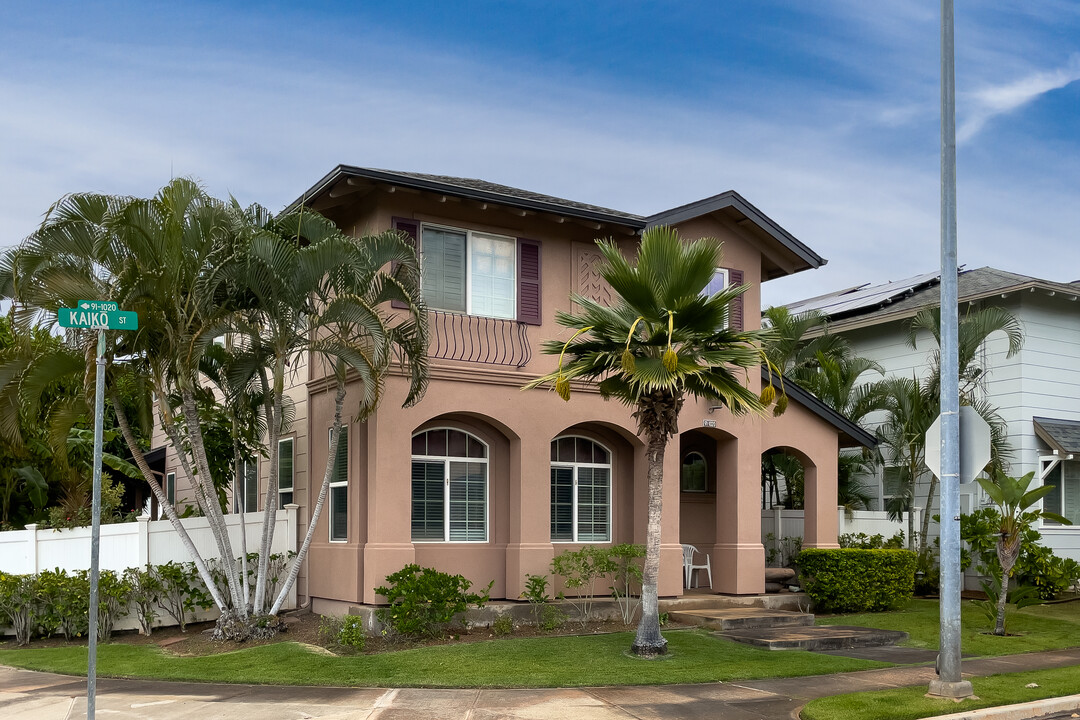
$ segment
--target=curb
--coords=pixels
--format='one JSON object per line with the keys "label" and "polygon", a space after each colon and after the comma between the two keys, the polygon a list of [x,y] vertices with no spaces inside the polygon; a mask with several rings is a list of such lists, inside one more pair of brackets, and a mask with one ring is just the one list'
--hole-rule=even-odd
{"label": "curb", "polygon": [[1018,704],[967,711],[944,715],[934,716],[934,720],[1027,720],[1053,714],[1065,712],[1080,712],[1080,695],[1071,695],[1066,697],[1050,698]]}

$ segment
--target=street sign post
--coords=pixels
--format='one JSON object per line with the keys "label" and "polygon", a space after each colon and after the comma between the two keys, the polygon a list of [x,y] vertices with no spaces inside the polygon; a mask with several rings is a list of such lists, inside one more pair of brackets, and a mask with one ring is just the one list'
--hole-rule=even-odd
{"label": "street sign post", "polygon": [[[960,459],[959,484],[972,483],[991,460],[991,430],[989,425],[972,406],[961,406],[959,409]],[[939,416],[925,433],[925,463],[934,475],[941,480],[941,416]]]}
{"label": "street sign post", "polygon": [[105,330],[135,330],[139,327],[137,313],[120,310],[117,303],[109,301],[90,301],[80,300],[75,308],[61,308],[56,312],[60,327],[98,330],[96,370],[92,508],[91,554],[88,641],[87,720],[94,720],[96,711],[96,666],[100,548],[101,478],[103,435],[105,359]]}

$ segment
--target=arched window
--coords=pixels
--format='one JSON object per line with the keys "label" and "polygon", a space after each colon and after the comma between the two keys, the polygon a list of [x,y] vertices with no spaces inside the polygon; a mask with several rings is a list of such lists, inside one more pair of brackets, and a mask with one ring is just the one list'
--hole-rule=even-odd
{"label": "arched window", "polygon": [[553,542],[609,542],[611,538],[611,455],[606,448],[588,439],[580,437],[561,437],[551,442],[551,538]]}
{"label": "arched window", "polygon": [[686,492],[692,492],[703,493],[708,491],[707,466],[705,458],[700,452],[690,452],[684,456],[681,468],[681,491]]}
{"label": "arched window", "polygon": [[413,541],[487,542],[488,447],[481,440],[461,430],[441,428],[417,433],[412,437],[412,496],[411,535]]}

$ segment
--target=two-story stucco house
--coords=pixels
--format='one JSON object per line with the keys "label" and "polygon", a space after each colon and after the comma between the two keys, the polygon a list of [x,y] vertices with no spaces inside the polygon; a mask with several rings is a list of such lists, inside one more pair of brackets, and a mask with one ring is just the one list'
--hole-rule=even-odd
{"label": "two-story stucco house", "polygon": [[[988,267],[960,271],[958,287],[961,314],[975,307],[994,306],[1005,308],[1021,322],[1025,341],[1019,353],[1007,358],[1007,339],[1000,333],[991,336],[981,349],[980,365],[985,371],[976,390],[995,407],[1008,426],[1008,436],[1013,452],[1009,472],[1017,476],[1033,471],[1037,481],[1055,485],[1055,490],[1043,500],[1044,507],[1072,519],[1074,526],[1062,526],[1043,520],[1039,529],[1046,543],[1060,555],[1080,560],[1080,300],[1080,281],[1069,283],[1052,282]],[[921,308],[940,304],[940,273],[934,272],[882,285],[863,285],[787,305],[793,313],[817,309],[829,318],[829,331],[847,337],[855,353],[879,362],[888,375],[925,377],[929,355],[936,347],[929,335],[917,339],[917,349],[908,343],[908,322]],[[968,512],[985,500],[975,483],[961,486],[961,509]],[[892,491],[887,473],[878,480],[879,499]],[[925,505],[926,482],[917,488],[916,505]],[[928,512],[938,512],[936,503]]]}
{"label": "two-story stucco house", "polygon": [[[346,232],[358,235],[395,228],[415,241],[421,258],[424,296],[430,308],[430,384],[423,402],[404,410],[405,378],[391,376],[379,411],[365,422],[349,421],[326,511],[322,514],[299,590],[318,612],[341,612],[350,604],[379,602],[375,588],[408,562],[463,574],[480,586],[494,580],[492,598],[519,598],[527,573],[546,573],[554,554],[586,544],[644,542],[647,504],[645,451],[629,409],[589,391],[577,392],[569,404],[545,389],[521,391],[525,382],[552,369],[555,359],[536,352],[543,339],[568,337],[554,321],[556,310],[571,310],[571,291],[605,302],[611,295],[597,272],[596,238],[613,237],[633,256],[642,229],[655,225],[673,225],[685,239],[710,236],[723,240],[724,267],[716,269],[716,283],[747,283],[750,289],[731,309],[731,322],[759,327],[760,283],[822,265],[826,261],[733,191],[647,217],[635,215],[476,180],[338,166],[297,200],[327,216]],[[748,595],[764,591],[764,553],[760,538],[760,469],[762,452],[779,446],[800,457],[806,468],[806,546],[833,547],[836,543],[836,464],[839,447],[873,441],[857,427],[797,388],[783,417],[732,417],[726,410],[688,402],[681,414],[681,433],[666,454],[660,595],[683,594],[681,543],[691,543],[711,556],[714,591]],[[294,470],[278,484],[299,507],[301,533],[318,488],[308,480],[324,476],[333,408],[333,388],[320,367],[309,363],[293,392],[299,408],[293,433],[285,438]],[[761,377],[752,373],[747,384],[760,391]]]}

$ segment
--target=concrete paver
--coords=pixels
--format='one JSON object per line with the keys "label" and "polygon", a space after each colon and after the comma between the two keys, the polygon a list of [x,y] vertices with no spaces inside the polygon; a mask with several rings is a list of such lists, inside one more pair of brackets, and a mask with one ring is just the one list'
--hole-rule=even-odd
{"label": "concrete paver", "polygon": [[[550,720],[667,720],[709,718],[724,720],[759,720],[791,717],[808,700],[834,694],[928,684],[935,674],[932,666],[914,666],[799,678],[688,685],[550,689],[402,689],[251,686],[108,679],[99,680],[98,710],[101,718],[160,720],[392,720],[396,718]],[[6,720],[77,720],[85,717],[85,681],[71,677],[0,667],[0,716]],[[963,660],[963,671],[968,677],[1080,664],[1080,648],[1007,657]]]}

